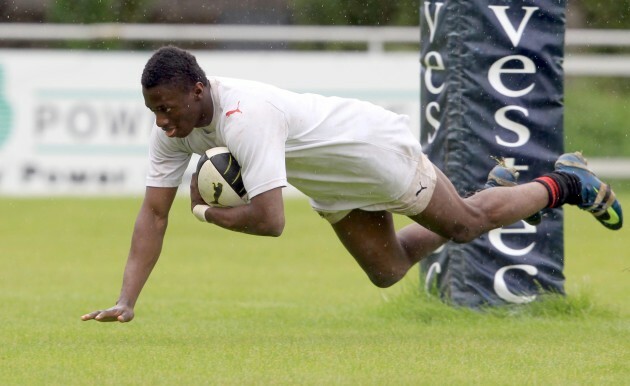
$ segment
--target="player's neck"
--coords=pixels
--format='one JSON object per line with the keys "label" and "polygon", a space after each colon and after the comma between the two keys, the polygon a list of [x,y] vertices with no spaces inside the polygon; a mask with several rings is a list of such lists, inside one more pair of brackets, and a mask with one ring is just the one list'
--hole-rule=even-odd
{"label": "player's neck", "polygon": [[206,98],[203,98],[201,102],[203,104],[202,107],[201,116],[197,127],[205,127],[210,125],[212,121],[214,114],[214,105],[210,91],[210,89],[208,86],[207,91]]}

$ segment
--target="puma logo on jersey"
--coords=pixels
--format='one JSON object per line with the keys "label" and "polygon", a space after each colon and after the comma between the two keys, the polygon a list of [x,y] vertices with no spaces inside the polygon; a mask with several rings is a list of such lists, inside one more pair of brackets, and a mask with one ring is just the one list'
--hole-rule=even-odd
{"label": "puma logo on jersey", "polygon": [[241,113],[242,115],[242,111],[239,109],[240,105],[240,100],[237,104],[237,108],[226,112],[226,117],[230,117],[231,115],[237,113]]}

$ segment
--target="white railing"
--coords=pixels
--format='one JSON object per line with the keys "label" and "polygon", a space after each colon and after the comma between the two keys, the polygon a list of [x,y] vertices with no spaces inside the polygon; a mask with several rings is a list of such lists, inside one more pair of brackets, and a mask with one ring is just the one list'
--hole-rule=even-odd
{"label": "white railing", "polygon": [[[116,23],[70,24],[6,23],[0,23],[0,40],[13,41],[48,41],[81,40],[85,41],[115,39],[137,41],[180,41],[245,42],[354,42],[365,43],[371,51],[382,51],[386,43],[419,43],[420,35],[418,27],[333,26],[263,25],[151,24],[122,24]],[[630,30],[569,29],[566,34],[566,45],[588,47],[630,47]]]}
{"label": "white railing", "polygon": [[[157,42],[179,42],[188,41],[221,43],[232,42],[253,42],[280,43],[312,42],[364,43],[369,53],[383,53],[387,44],[395,43],[420,44],[420,35],[418,27],[331,26],[261,25],[211,25],[189,24],[130,24],[108,23],[82,24],[0,23],[0,41],[41,41],[45,42],[70,40],[89,41],[116,40]],[[565,72],[570,75],[630,76],[630,55],[595,55],[567,54],[565,64]],[[630,30],[568,29],[565,37],[566,47],[630,47]]]}
{"label": "white railing", "polygon": [[[125,24],[113,23],[79,24],[0,23],[0,41],[61,41],[68,40],[93,41],[112,40],[162,42],[176,42],[188,41],[221,43],[232,42],[284,43],[307,42],[327,42],[364,43],[369,53],[381,53],[385,51],[385,45],[391,43],[420,44],[420,35],[418,27],[332,26],[258,25],[216,25],[184,24]],[[565,70],[568,75],[630,76],[630,55],[597,55],[567,54],[565,60]],[[566,47],[630,47],[630,30],[568,29],[565,37]]]}

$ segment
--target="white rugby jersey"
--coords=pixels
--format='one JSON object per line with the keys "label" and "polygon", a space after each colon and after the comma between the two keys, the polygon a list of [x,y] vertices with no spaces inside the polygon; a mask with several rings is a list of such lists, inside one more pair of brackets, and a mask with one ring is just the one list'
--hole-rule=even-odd
{"label": "white rugby jersey", "polygon": [[211,93],[214,104],[214,115],[210,126],[195,129],[185,138],[168,138],[162,130],[155,125],[151,135],[147,186],[162,187],[175,187],[179,185],[193,153],[202,154],[211,147],[226,146],[241,165],[244,185],[250,198],[274,188],[286,186],[288,182],[309,197],[314,209],[325,212],[358,208],[378,210],[387,208],[387,203],[400,197],[408,189],[422,154],[421,146],[411,133],[407,116],[394,113],[376,105],[359,100],[310,94],[300,94],[258,82],[219,77],[209,77]]}

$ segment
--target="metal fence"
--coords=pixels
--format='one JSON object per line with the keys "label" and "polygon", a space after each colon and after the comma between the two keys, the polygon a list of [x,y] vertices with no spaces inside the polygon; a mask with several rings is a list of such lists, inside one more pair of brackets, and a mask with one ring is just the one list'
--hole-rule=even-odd
{"label": "metal fence", "polygon": [[[131,41],[173,41],[250,42],[344,42],[365,43],[369,51],[379,52],[384,50],[386,43],[419,43],[420,39],[419,29],[415,27],[336,26],[265,25],[232,25],[218,24],[210,25],[188,24],[124,24],[116,23],[70,24],[8,23],[0,23],[0,40],[11,41],[31,41],[98,40],[117,39]],[[566,34],[566,45],[570,47],[630,47],[630,30],[569,29]]]}

